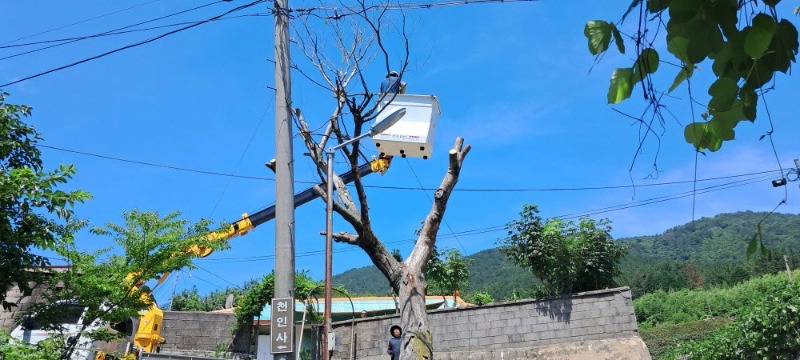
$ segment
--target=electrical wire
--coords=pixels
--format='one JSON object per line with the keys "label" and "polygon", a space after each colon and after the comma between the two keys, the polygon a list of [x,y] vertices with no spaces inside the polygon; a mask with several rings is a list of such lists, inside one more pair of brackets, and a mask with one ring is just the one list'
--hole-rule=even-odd
{"label": "electrical wire", "polygon": [[163,164],[152,163],[143,161],[133,160],[98,154],[63,148],[41,144],[37,144],[38,147],[46,148],[54,150],[72,153],[99,158],[116,161],[135,164],[181,171],[193,173],[197,173],[207,175],[223,176],[237,178],[256,180],[262,180],[273,181],[276,179],[272,178],[240,175],[195,169]]}
{"label": "electrical wire", "polygon": [[[689,191],[665,196],[657,197],[632,203],[616,205],[578,213],[566,214],[552,217],[566,220],[638,207],[679,199],[691,196],[695,194],[701,194],[733,188],[760,182],[769,177],[761,177],[763,178],[735,181],[719,185],[711,186],[694,191]],[[459,236],[463,237],[508,230],[507,225],[496,225],[483,228],[473,229],[442,235],[440,239],[448,239],[455,238]],[[275,259],[275,255],[262,255],[264,256],[245,257],[207,258],[201,260],[211,262],[231,262],[236,263],[257,262]],[[295,254],[297,258],[324,255],[325,250],[314,250]],[[416,239],[408,239],[398,240],[384,243],[384,245],[392,245],[414,243]],[[360,248],[352,246],[346,248],[334,249],[332,253],[339,253],[359,251]]]}
{"label": "electrical wire", "polygon": [[158,0],[152,0],[146,2],[123,9],[100,15],[90,18],[66,25],[61,26],[37,33],[25,36],[12,40],[0,44],[1,45],[5,45],[26,39],[45,34],[80,24],[95,20],[112,15],[130,10],[146,5],[160,1]]}
{"label": "electrical wire", "polygon": [[[249,149],[252,144],[255,137],[263,122],[266,117],[267,113],[271,106],[275,102],[268,102],[268,104],[258,122],[258,123],[240,156],[232,172],[235,173],[239,168],[243,160],[245,155]],[[225,194],[230,185],[233,178],[229,177],[224,187],[211,212],[211,217],[212,217],[224,197]],[[273,101],[274,99],[274,93],[273,95]]]}
{"label": "electrical wire", "polygon": [[153,22],[204,8],[225,1],[223,0],[218,0],[216,1],[188,9],[183,10],[163,16],[118,28],[100,33],[76,38],[51,45],[15,54],[3,57],[0,58],[0,61],[9,59],[53,48],[72,43],[78,42],[84,40],[108,35],[108,34]]}
{"label": "electrical wire", "polygon": [[239,286],[228,280],[223,278],[218,275],[203,268],[195,264],[194,266],[198,269],[199,269],[231,285],[235,287]]}
{"label": "electrical wire", "polygon": [[[451,235],[453,235],[456,241],[463,251],[466,252],[466,250],[458,237],[454,232],[452,228],[442,214],[442,220],[450,232]],[[406,163],[420,186],[420,188],[424,188],[422,183],[416,172],[413,168],[408,158],[405,158]],[[430,197],[429,192],[424,192],[430,203],[433,204],[434,202],[432,198]]]}
{"label": "electrical wire", "polygon": [[[647,184],[629,185],[586,186],[555,188],[458,188],[452,190],[455,192],[557,192],[580,191],[623,189],[664,186],[694,183],[695,180],[680,180]],[[127,163],[207,175],[220,176],[253,180],[275,181],[275,178],[241,175],[212,171],[196,169],[166,164],[161,164],[144,161],[128,159],[53,146],[41,144],[36,145],[48,149]],[[756,172],[697,179],[696,182],[704,182],[770,174],[774,176],[780,170],[765,170]],[[364,185],[368,188],[391,190],[403,190],[426,191],[437,190],[433,188],[378,185]],[[295,182],[303,184],[318,184],[317,181],[296,180]]]}
{"label": "electrical wire", "polygon": [[[132,33],[149,31],[197,23],[199,21],[186,21],[182,22],[174,23],[169,24],[122,31],[115,31],[87,36],[74,37],[46,40],[38,41],[12,45],[6,45],[0,46],[0,49],[22,47],[34,45],[54,43],[65,42],[85,38],[96,38],[120,35]],[[262,13],[253,13],[247,14],[226,17],[214,20],[212,22],[235,19],[246,17],[255,17],[266,16]]]}
{"label": "electrical wire", "polygon": [[63,70],[113,54],[125,50],[153,42],[173,34],[181,32],[215,20],[237,11],[240,11],[266,1],[264,0],[257,0],[248,4],[236,7],[219,15],[170,31],[154,37],[131,44],[74,62],[19,79],[5,84],[0,85],[0,88],[19,83],[59,71]]}

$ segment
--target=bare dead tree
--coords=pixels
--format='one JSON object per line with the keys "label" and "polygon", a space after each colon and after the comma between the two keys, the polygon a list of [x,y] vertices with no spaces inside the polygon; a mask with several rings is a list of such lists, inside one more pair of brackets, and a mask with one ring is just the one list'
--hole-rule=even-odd
{"label": "bare dead tree", "polygon": [[[405,13],[389,3],[369,4],[364,0],[358,0],[355,6],[341,2],[338,7],[323,5],[296,17],[295,26],[302,25],[295,29],[293,40],[322,80],[310,79],[316,84],[324,87],[333,94],[335,99],[331,115],[317,129],[326,129],[316,135],[300,109],[296,109],[295,121],[311,160],[316,166],[318,176],[324,183],[327,165],[323,150],[329,147],[329,141],[339,144],[362,133],[366,124],[377,116],[382,108],[378,104],[393,101],[395,94],[375,94],[371,92],[363,71],[375,62],[382,62],[387,74],[392,67],[392,60],[396,60],[401,80],[409,64],[409,39],[407,34]],[[355,199],[336,174],[332,180],[339,199],[333,203],[333,211],[350,224],[353,232],[336,232],[333,236],[334,240],[361,248],[388,280],[399,299],[401,325],[404,330],[403,347],[401,359],[428,359],[432,357],[432,338],[427,319],[425,301],[427,286],[424,275],[424,269],[432,255],[438,232],[452,191],[457,184],[464,159],[470,150],[470,145],[465,146],[462,138],[457,138],[449,154],[449,163],[442,181],[435,193],[433,204],[424,221],[411,254],[403,261],[396,260],[372,228],[372,213],[363,182],[357,171],[360,159],[367,159],[359,150],[359,141],[341,149],[354,176]],[[391,52],[396,49],[403,54],[395,59]],[[326,189],[318,187],[316,191],[323,197]],[[303,76],[310,77],[308,73],[302,72]]]}

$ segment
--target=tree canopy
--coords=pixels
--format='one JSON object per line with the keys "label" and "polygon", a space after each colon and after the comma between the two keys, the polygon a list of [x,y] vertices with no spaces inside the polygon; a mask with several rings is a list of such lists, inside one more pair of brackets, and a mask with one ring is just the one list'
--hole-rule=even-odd
{"label": "tree canopy", "polygon": [[[638,16],[638,27],[633,34],[624,34],[615,23],[602,20],[589,21],[584,29],[589,51],[599,59],[609,49],[612,38],[619,53],[626,53],[626,43],[632,43],[635,53],[632,65],[613,70],[607,95],[608,104],[616,104],[630,97],[639,85],[648,104],[647,110],[663,123],[663,107],[661,101],[665,94],[654,82],[652,75],[667,64],[673,69],[674,79],[666,92],[672,92],[690,80],[695,72],[709,69],[713,72],[712,81],[707,87],[708,101],[689,100],[706,105],[699,122],[694,119],[684,129],[684,139],[698,150],[718,151],[725,141],[734,139],[736,125],[743,121],[756,121],[759,98],[774,86],[776,72],[788,73],[798,53],[798,31],[792,22],[780,16],[777,6],[780,0],[633,0],[621,19],[620,24],[629,16]],[[652,121],[640,119],[649,134],[653,134]],[[669,60],[656,49],[665,46],[674,61]]]}
{"label": "tree canopy", "polygon": [[31,283],[40,283],[42,272],[33,270],[49,266],[49,260],[35,250],[54,250],[58,247],[71,242],[74,231],[82,225],[73,215],[73,206],[90,198],[90,194],[82,190],[64,191],[59,189],[76,173],[73,165],[61,165],[57,170],[45,171],[37,143],[42,140],[40,133],[22,121],[31,115],[31,108],[27,106],[10,104],[5,101],[8,93],[0,92],[0,239],[0,299],[5,309],[15,305],[6,301],[6,291],[16,284],[23,293],[30,292]]}
{"label": "tree canopy", "polygon": [[610,236],[610,222],[606,219],[598,221],[582,217],[578,223],[552,218],[543,223],[537,205],[525,205],[520,213],[520,219],[508,223],[509,232],[508,237],[500,241],[505,246],[500,249],[518,265],[529,269],[542,281],[545,289],[551,294],[567,294],[616,286],[615,278],[619,273],[619,264],[626,252],[624,248]]}
{"label": "tree canopy", "polygon": [[[82,321],[77,333],[62,333],[64,338],[99,340],[109,340],[121,336],[105,326],[96,326],[100,324],[125,324],[140,311],[148,309],[154,302],[150,288],[144,285],[146,281],[159,278],[163,274],[185,267],[192,267],[193,253],[185,250],[194,245],[224,247],[225,243],[212,243],[207,237],[209,221],[203,220],[194,224],[180,218],[177,211],[163,216],[156,212],[132,210],[123,214],[124,224],[109,223],[105,226],[92,229],[93,234],[112,237],[121,253],[106,248],[90,253],[78,250],[72,243],[55,249],[59,255],[70,261],[70,265],[65,271],[52,273],[50,280],[45,283],[47,290],[43,292],[43,300],[32,307],[29,314],[44,329],[66,332],[62,326],[65,308],[58,305],[66,303],[75,304],[83,310]],[[63,343],[61,350],[66,359],[77,347],[89,345],[75,341]]]}

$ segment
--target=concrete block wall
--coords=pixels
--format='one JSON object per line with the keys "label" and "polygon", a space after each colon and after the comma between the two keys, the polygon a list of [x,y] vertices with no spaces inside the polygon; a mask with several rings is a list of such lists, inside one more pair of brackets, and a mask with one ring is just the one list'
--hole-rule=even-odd
{"label": "concrete block wall", "polygon": [[249,338],[242,330],[233,335],[231,329],[235,321],[234,314],[197,312],[164,311],[164,319],[161,334],[167,341],[161,346],[161,352],[166,353],[190,355],[207,355],[224,352],[231,353],[248,353]]}
{"label": "concrete block wall", "polygon": [[[580,358],[569,354],[594,354],[592,358],[603,359],[595,351],[601,348],[608,348],[609,359],[650,359],[646,347],[639,336],[629,287],[588,292],[559,298],[502,302],[476,307],[428,311],[428,317],[437,359],[522,359],[542,355],[541,351],[559,354],[565,358]],[[390,326],[399,322],[397,315],[356,320],[353,327],[349,321],[333,324],[336,335],[336,347],[333,353],[334,359],[385,359]]]}
{"label": "concrete block wall", "polygon": [[33,287],[31,294],[27,295],[23,294],[15,284],[6,294],[6,301],[18,305],[8,310],[6,310],[0,306],[0,328],[8,332],[9,332],[16,326],[19,319],[28,309],[40,299],[43,286],[36,286],[33,282],[28,285]]}

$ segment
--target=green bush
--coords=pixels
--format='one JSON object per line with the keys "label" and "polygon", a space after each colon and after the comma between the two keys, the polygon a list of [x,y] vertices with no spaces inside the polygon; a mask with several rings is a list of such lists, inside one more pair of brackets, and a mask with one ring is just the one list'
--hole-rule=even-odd
{"label": "green bush", "polygon": [[729,288],[717,288],[706,290],[684,290],[665,292],[660,290],[640,297],[633,302],[640,328],[648,328],[656,326],[681,323],[711,318],[736,316],[745,308],[750,306],[765,294],[774,292],[785,287],[787,283],[786,274],[780,274],[763,276]]}
{"label": "green bush", "polygon": [[711,336],[701,340],[684,343],[679,345],[665,354],[664,359],[677,359],[689,354],[694,359],[733,359],[750,358],[773,359],[796,359],[800,353],[800,284],[787,282],[784,277],[784,286],[780,288],[771,288],[766,292],[755,296],[755,301],[744,311],[740,317]]}
{"label": "green bush", "polygon": [[707,319],[708,320],[693,321],[679,324],[673,324],[650,328],[644,328],[640,329],[640,334],[650,353],[653,358],[657,358],[673,347],[690,340],[697,340],[702,339],[711,334],[730,321],[723,318]]}
{"label": "green bush", "polygon": [[484,291],[477,291],[468,295],[465,300],[470,303],[477,305],[483,305],[494,302],[494,300],[488,292]]}
{"label": "green bush", "polygon": [[4,331],[0,329],[0,359],[7,360],[57,360],[62,352],[60,344],[61,338],[55,336],[44,340],[34,345],[23,343],[17,339],[10,336]]}

